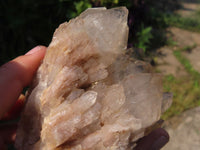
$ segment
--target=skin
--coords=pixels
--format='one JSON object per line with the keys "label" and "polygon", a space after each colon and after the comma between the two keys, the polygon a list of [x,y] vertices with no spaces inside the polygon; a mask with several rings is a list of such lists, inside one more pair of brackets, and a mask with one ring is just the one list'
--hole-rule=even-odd
{"label": "skin", "polygon": [[[14,114],[9,115],[7,114],[6,114],[9,110],[14,107],[19,107],[19,104],[17,104],[19,101],[18,99],[24,87],[28,86],[32,80],[35,73],[42,60],[44,57],[46,51],[46,47],[42,46],[37,46],[31,50],[26,54],[22,56],[20,56],[14,59],[0,67],[0,96],[1,94],[0,101],[0,120],[6,118],[7,116],[16,115]],[[169,138],[169,136],[166,131],[160,128],[158,129],[157,129],[147,136],[139,140],[135,149],[136,150],[158,150],[162,147],[168,142]],[[2,150],[6,149],[6,144],[12,143],[15,141],[15,137],[17,125],[15,124],[10,124],[12,125],[8,125],[4,126],[0,125],[0,149]],[[20,100],[20,106],[21,105],[23,105],[22,100]],[[10,112],[14,112],[16,111],[12,111]]]}

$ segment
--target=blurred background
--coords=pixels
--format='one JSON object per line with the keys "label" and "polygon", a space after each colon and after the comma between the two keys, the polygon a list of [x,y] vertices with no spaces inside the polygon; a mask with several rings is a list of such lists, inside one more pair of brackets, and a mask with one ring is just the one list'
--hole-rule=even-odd
{"label": "blurred background", "polygon": [[129,10],[129,24],[130,30],[129,47],[132,46],[143,48],[145,52],[147,48],[152,48],[156,46],[159,46],[165,43],[165,36],[162,30],[168,27],[167,16],[173,13],[179,6],[178,2],[175,0],[161,0],[157,1],[145,0],[72,0],[48,0],[44,1],[36,0],[0,0],[0,28],[1,32],[0,37],[0,48],[1,52],[0,59],[0,64],[1,64],[19,55],[23,54],[28,50],[39,44],[48,46],[51,40],[54,31],[58,26],[58,25],[75,17],[83,11],[88,8],[95,7],[101,7],[103,6],[109,8],[119,6],[126,6]]}
{"label": "blurred background", "polygon": [[195,150],[200,149],[200,62],[200,4],[199,0],[72,0],[48,0],[44,1],[38,0],[0,0],[0,65],[20,55],[22,55],[35,46],[40,45],[48,46],[51,40],[54,30],[62,23],[75,17],[87,8],[96,7],[105,7],[110,8],[120,6],[126,6],[129,10],[128,24],[130,29],[129,36],[128,47],[135,50],[136,57],[152,64],[155,71],[163,74],[164,88],[164,92],[172,92],[174,96],[172,106],[162,117],[165,121],[164,127],[170,133],[171,139],[169,143],[164,149],[169,150]]}

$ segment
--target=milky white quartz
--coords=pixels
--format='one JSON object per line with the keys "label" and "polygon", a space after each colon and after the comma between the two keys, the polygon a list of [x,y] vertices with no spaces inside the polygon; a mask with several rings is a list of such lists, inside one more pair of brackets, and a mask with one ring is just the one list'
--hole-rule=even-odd
{"label": "milky white quartz", "polygon": [[37,72],[27,96],[27,101],[18,128],[15,146],[20,150],[112,150],[127,150],[132,148],[135,141],[145,135],[146,129],[155,124],[160,118],[162,112],[166,110],[170,102],[167,98],[163,100],[162,83],[161,74],[156,74],[151,72],[151,66],[141,61],[131,58],[125,54],[128,36],[128,31],[127,20],[128,12],[125,7],[111,9],[99,8],[88,9],[76,18],[62,24],[55,31],[52,41],[49,46],[45,57]]}

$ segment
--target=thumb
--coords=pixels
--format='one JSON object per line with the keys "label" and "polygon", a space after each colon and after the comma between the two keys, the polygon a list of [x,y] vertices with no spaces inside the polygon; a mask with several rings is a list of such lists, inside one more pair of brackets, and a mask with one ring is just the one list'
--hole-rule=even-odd
{"label": "thumb", "polygon": [[163,129],[161,128],[159,128],[155,130],[148,135],[144,137],[137,142],[137,145],[135,149],[133,150],[160,150],[169,140],[169,136],[167,132]]}
{"label": "thumb", "polygon": [[39,65],[45,54],[46,47],[42,46],[38,46],[27,53],[26,55],[20,56],[9,62],[0,67],[0,107],[1,105],[0,114],[0,120],[3,115],[11,106],[15,104],[16,101],[24,87],[28,85],[31,81]]}

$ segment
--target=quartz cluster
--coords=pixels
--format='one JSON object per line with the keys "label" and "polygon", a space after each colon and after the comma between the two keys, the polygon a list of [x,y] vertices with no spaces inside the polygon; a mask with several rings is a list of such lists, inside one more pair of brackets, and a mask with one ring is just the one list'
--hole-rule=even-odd
{"label": "quartz cluster", "polygon": [[162,84],[162,75],[151,72],[151,66],[144,62],[137,60],[126,55],[126,48],[128,36],[128,29],[127,22],[128,10],[124,7],[110,9],[102,8],[96,8],[88,9],[76,18],[62,24],[59,27],[55,32],[44,59],[39,68],[27,95],[27,101],[18,127],[15,147],[20,150],[60,150],[64,149],[69,150],[127,150],[132,148],[137,140],[145,135],[147,129],[153,125],[160,119],[161,113],[167,109],[171,101],[167,98],[163,99]]}

